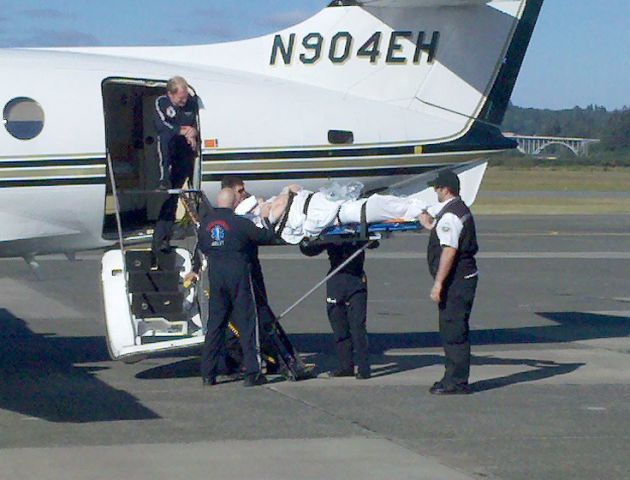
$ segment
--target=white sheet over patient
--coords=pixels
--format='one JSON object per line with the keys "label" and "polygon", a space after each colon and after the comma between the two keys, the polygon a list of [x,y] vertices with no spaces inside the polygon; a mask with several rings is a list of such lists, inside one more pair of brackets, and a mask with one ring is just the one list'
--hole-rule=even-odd
{"label": "white sheet over patient", "polygon": [[343,202],[342,200],[334,201],[328,200],[326,196],[319,192],[313,195],[309,204],[308,211],[308,215],[304,215],[304,206],[308,197],[312,192],[305,190],[301,190],[294,197],[289,213],[287,221],[281,235],[286,242],[296,244],[305,237],[312,237],[316,236],[324,229],[334,223],[339,207]]}
{"label": "white sheet over patient", "polygon": [[345,203],[341,207],[339,217],[342,223],[357,223],[361,222],[361,213],[362,205],[367,201],[366,214],[366,222],[373,223],[391,220],[401,219],[405,221],[415,221],[422,211],[427,208],[427,204],[423,201],[417,198],[375,194],[366,199],[362,199]]}
{"label": "white sheet over patient", "polygon": [[371,223],[401,219],[405,221],[414,221],[427,206],[426,202],[416,198],[374,194],[367,199],[348,201],[341,200],[333,201],[321,192],[314,193],[308,207],[307,215],[304,215],[304,205],[311,192],[303,190],[295,195],[291,206],[286,224],[281,235],[284,240],[293,244],[297,243],[305,237],[315,237],[320,234],[322,230],[336,223],[338,212],[341,223],[361,223],[361,207],[367,201],[366,222]]}

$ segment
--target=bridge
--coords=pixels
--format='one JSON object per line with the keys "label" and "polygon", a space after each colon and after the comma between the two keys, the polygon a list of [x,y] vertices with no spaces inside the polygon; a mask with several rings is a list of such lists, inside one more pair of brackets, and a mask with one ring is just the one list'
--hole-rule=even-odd
{"label": "bridge", "polygon": [[538,155],[546,148],[552,145],[561,145],[569,149],[577,156],[588,156],[589,152],[589,146],[601,141],[598,139],[563,137],[540,136],[528,136],[505,132],[504,136],[518,142],[518,150],[527,155]]}

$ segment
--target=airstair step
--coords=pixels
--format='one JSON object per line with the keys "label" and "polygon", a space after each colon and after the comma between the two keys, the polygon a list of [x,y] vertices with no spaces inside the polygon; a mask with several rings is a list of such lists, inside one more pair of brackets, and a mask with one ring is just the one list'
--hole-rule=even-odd
{"label": "airstair step", "polygon": [[128,280],[129,280],[128,287],[130,293],[150,293],[154,292],[165,293],[175,293],[179,292],[180,276],[179,271],[167,271],[158,270],[154,271],[144,271],[138,272],[130,270]]}
{"label": "airstair step", "polygon": [[132,312],[136,318],[163,317],[169,315],[182,313],[183,309],[183,302],[184,298],[183,293],[157,293],[132,293]]}

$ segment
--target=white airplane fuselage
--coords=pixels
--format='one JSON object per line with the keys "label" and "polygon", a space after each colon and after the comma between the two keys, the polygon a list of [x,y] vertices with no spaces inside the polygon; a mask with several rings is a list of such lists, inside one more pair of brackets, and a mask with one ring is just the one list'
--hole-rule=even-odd
{"label": "white airplane fuselage", "polygon": [[[308,21],[277,34],[241,42],[194,47],[49,50],[0,50],[0,108],[19,98],[35,100],[43,112],[43,130],[32,139],[16,139],[7,128],[0,128],[0,256],[25,256],[99,248],[113,243],[103,235],[107,205],[108,183],[107,153],[114,149],[127,169],[134,163],[124,164],[124,157],[144,154],[143,169],[151,162],[150,149],[154,141],[148,104],[136,103],[134,115],[144,121],[144,130],[131,122],[127,126],[123,110],[137,92],[155,93],[174,75],[184,76],[200,100],[199,123],[202,148],[197,178],[209,196],[218,190],[220,178],[231,173],[246,180],[249,191],[269,197],[290,182],[314,189],[331,179],[360,179],[369,190],[384,187],[409,175],[471,160],[514,146],[497,132],[487,136],[475,134],[502,70],[526,7],[541,0],[489,2],[469,1],[470,5],[442,8],[427,0],[419,0],[404,8],[329,7]],[[137,130],[134,137],[116,140],[131,128]]]}

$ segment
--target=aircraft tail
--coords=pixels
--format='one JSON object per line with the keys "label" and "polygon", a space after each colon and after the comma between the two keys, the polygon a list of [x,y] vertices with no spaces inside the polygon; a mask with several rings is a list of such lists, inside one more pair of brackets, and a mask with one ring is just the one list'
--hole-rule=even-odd
{"label": "aircraft tail", "polygon": [[104,49],[88,49],[94,53],[103,53],[176,63],[200,65],[246,72],[339,92],[345,95],[384,103],[446,122],[450,125],[441,138],[454,140],[480,124],[498,125],[502,121],[544,0],[334,0],[318,14],[297,25],[276,33],[253,39],[220,44],[179,47]]}
{"label": "aircraft tail", "polygon": [[542,5],[542,0],[335,0],[321,12],[302,23],[277,33],[255,39],[220,45],[201,47],[194,57],[201,62],[299,82],[452,120],[456,117],[465,123],[474,118],[496,125],[501,123]]}

